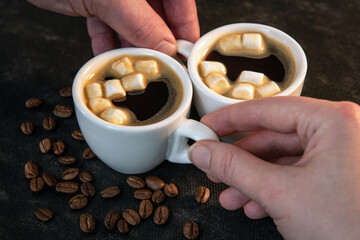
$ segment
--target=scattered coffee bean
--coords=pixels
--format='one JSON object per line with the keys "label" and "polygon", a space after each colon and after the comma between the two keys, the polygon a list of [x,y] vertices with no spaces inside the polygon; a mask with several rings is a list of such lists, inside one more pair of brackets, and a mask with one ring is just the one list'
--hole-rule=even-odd
{"label": "scattered coffee bean", "polygon": [[62,156],[59,158],[59,162],[64,165],[71,165],[75,164],[77,160],[76,159],[74,156]]}
{"label": "scattered coffee bean", "polygon": [[83,142],[84,138],[82,132],[79,130],[74,130],[72,133],[72,137],[77,140],[82,140]]}
{"label": "scattered coffee bean", "polygon": [[164,187],[165,183],[163,180],[156,176],[150,176],[145,179],[145,181],[147,186],[154,191],[161,189]]}
{"label": "scattered coffee bean", "polygon": [[102,190],[101,192],[101,196],[104,198],[113,198],[120,194],[120,188],[117,186],[113,186]]}
{"label": "scattered coffee bean", "polygon": [[35,108],[39,107],[42,103],[42,100],[39,98],[31,98],[27,100],[25,104],[26,107],[29,108]]}
{"label": "scattered coffee bean", "polygon": [[65,105],[56,105],[54,110],[53,112],[55,116],[62,118],[68,118],[73,114],[73,110],[71,106]]}
{"label": "scattered coffee bean", "polygon": [[139,224],[141,220],[141,218],[139,214],[135,210],[131,209],[128,209],[122,213],[123,217],[130,225],[135,226]]}
{"label": "scattered coffee bean", "polygon": [[53,150],[54,154],[59,155],[63,154],[65,150],[65,146],[63,142],[60,140],[58,141],[53,143]]}
{"label": "scattered coffee bean", "polygon": [[57,183],[57,182],[53,175],[52,175],[48,173],[44,172],[42,175],[43,179],[48,187],[55,187]]}
{"label": "scattered coffee bean", "polygon": [[164,193],[165,191],[166,196],[170,197],[174,197],[178,196],[178,190],[175,184],[171,183],[169,184],[165,184],[164,189]]}
{"label": "scattered coffee bean", "polygon": [[77,192],[79,187],[78,188],[78,183],[67,181],[65,182],[61,182],[57,183],[55,187],[56,191],[67,194],[72,194]]}
{"label": "scattered coffee bean", "polygon": [[84,208],[87,204],[88,202],[88,198],[83,194],[77,194],[69,200],[69,204],[70,208],[76,210]]}
{"label": "scattered coffee bean", "polygon": [[22,131],[25,135],[30,135],[32,134],[34,130],[34,126],[32,122],[27,121],[25,123],[24,121],[21,125],[21,129]]}
{"label": "scattered coffee bean", "polygon": [[86,171],[82,171],[81,173],[80,171],[79,177],[80,181],[85,182],[92,182],[93,178],[91,174]]}
{"label": "scattered coffee bean", "polygon": [[198,187],[196,191],[196,195],[195,197],[197,202],[202,203],[206,203],[208,201],[210,194],[210,190],[207,188],[203,186],[199,186],[201,187]]}
{"label": "scattered coffee bean", "polygon": [[88,197],[92,197],[94,196],[96,191],[95,190],[94,186],[90,183],[88,182],[84,182],[83,184],[82,182],[81,188],[81,192]]}
{"label": "scattered coffee bean", "polygon": [[45,188],[45,183],[42,177],[38,176],[40,177],[33,178],[31,179],[30,184],[30,189],[34,192],[38,192]]}
{"label": "scattered coffee bean", "polygon": [[155,210],[154,217],[154,223],[158,225],[162,225],[166,223],[168,221],[169,215],[169,210],[167,206],[163,205],[161,206],[160,206]]}
{"label": "scattered coffee bean", "polygon": [[115,230],[117,223],[120,218],[120,213],[119,213],[116,211],[112,211],[108,212],[104,219],[104,224],[107,229],[111,230]]}
{"label": "scattered coffee bean", "polygon": [[117,224],[118,231],[123,234],[128,233],[129,231],[129,226],[127,222],[123,219],[119,219],[118,223]]}
{"label": "scattered coffee bean", "polygon": [[147,218],[152,214],[153,210],[153,205],[150,200],[142,200],[139,207],[139,214],[143,219]]}
{"label": "scattered coffee bean", "polygon": [[183,229],[183,233],[186,239],[193,240],[193,239],[197,239],[199,236],[199,227],[197,223],[193,221],[190,221],[185,223]]}
{"label": "scattered coffee bean", "polygon": [[53,212],[48,208],[38,208],[35,212],[36,217],[41,220],[44,221],[50,221],[53,217]]}
{"label": "scattered coffee bean", "polygon": [[52,146],[51,140],[48,138],[44,138],[46,139],[41,140],[39,144],[40,151],[43,153],[47,153],[51,150]]}
{"label": "scattered coffee bean", "polygon": [[165,195],[162,190],[156,190],[152,195],[152,200],[154,203],[158,203],[158,204],[163,202],[165,199]]}
{"label": "scattered coffee bean", "polygon": [[129,176],[126,181],[129,186],[136,189],[140,189],[145,187],[145,183],[143,179],[137,176]]}
{"label": "scattered coffee bean", "polygon": [[75,178],[79,175],[79,169],[75,168],[69,168],[65,170],[62,174],[62,179],[65,180],[71,180]]}
{"label": "scattered coffee bean", "polygon": [[26,163],[24,169],[24,173],[26,178],[34,178],[38,176],[39,176],[39,170],[37,164],[31,161],[30,161]]}
{"label": "scattered coffee bean", "polygon": [[93,232],[95,229],[95,225],[96,227],[95,221],[92,215],[90,214],[81,214],[80,219],[80,227],[83,232],[88,233]]}
{"label": "scattered coffee bean", "polygon": [[54,118],[50,116],[48,117],[44,117],[43,120],[43,126],[45,130],[50,131],[54,129],[56,124],[56,122]]}
{"label": "scattered coffee bean", "polygon": [[59,90],[59,95],[62,97],[71,97],[72,95],[72,87],[70,86],[68,87],[66,87]]}
{"label": "scattered coffee bean", "polygon": [[135,190],[133,194],[134,198],[142,200],[150,199],[151,198],[153,193],[150,190],[146,189],[139,189]]}
{"label": "scattered coffee bean", "polygon": [[84,159],[89,160],[95,158],[95,155],[91,149],[92,148],[86,148],[83,153],[83,155],[82,155]]}

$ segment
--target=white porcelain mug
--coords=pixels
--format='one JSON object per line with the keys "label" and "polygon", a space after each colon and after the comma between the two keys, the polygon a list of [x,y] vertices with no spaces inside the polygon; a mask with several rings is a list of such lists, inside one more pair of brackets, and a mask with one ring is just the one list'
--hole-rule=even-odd
{"label": "white porcelain mug", "polygon": [[[189,145],[187,144],[188,138],[195,140],[208,139],[218,140],[217,135],[209,128],[200,122],[193,120],[187,118],[189,114],[192,98],[192,84],[187,72],[176,60],[162,53],[153,50],[140,48],[124,48],[106,52],[95,57],[86,63],[79,71],[75,77],[73,84],[73,95],[76,117],[81,130],[87,143],[100,160],[118,172],[129,174],[137,174],[149,171],[157,166],[166,159],[175,163],[190,163],[188,156]],[[152,124],[141,126],[126,126],[116,125],[103,120],[95,115],[88,109],[83,100],[84,99],[83,92],[85,82],[91,74],[108,61],[122,55],[151,56],[162,61],[175,71],[181,80],[183,87],[183,98],[179,107],[172,115],[161,121]]]}

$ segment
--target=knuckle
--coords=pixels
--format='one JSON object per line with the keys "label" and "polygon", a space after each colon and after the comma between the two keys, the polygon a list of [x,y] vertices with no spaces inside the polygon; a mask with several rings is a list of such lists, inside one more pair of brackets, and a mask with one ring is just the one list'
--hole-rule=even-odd
{"label": "knuckle", "polygon": [[234,154],[231,152],[226,152],[222,157],[219,168],[220,172],[220,179],[225,183],[229,185],[231,185],[231,184],[233,180],[235,171],[235,167]]}
{"label": "knuckle", "polygon": [[360,109],[359,105],[356,104],[351,102],[340,102],[337,107],[337,111],[342,118],[346,121],[354,121],[354,120],[358,122],[360,121]]}
{"label": "knuckle", "polygon": [[141,26],[141,27],[136,28],[132,35],[135,41],[135,42],[142,43],[147,42],[147,41],[151,36],[151,35],[154,31],[156,27],[156,21],[151,19],[147,19]]}

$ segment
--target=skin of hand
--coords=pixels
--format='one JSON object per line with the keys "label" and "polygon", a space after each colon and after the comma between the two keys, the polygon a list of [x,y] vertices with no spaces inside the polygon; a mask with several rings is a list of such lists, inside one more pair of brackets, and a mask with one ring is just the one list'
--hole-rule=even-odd
{"label": "skin of hand", "polygon": [[94,56],[101,53],[115,48],[115,33],[117,34],[123,47],[135,46],[154,49],[169,55],[175,55],[176,51],[176,42],[175,38],[188,40],[194,42],[199,38],[200,33],[195,0],[116,0],[26,0],[39,7],[66,15],[87,17],[87,28],[91,39]]}
{"label": "skin of hand", "polygon": [[301,97],[274,97],[242,102],[224,108],[204,116],[201,121],[212,129],[221,137],[239,131],[249,131],[253,133],[232,144],[207,140],[203,140],[193,144],[189,152],[189,157],[195,166],[204,171],[211,180],[224,183],[231,187],[223,191],[219,198],[221,204],[225,209],[234,210],[243,207],[246,215],[254,219],[262,218],[268,215],[272,217],[279,231],[285,239],[360,239],[360,229],[357,225],[360,221],[360,108],[357,104],[348,102],[334,102]]}

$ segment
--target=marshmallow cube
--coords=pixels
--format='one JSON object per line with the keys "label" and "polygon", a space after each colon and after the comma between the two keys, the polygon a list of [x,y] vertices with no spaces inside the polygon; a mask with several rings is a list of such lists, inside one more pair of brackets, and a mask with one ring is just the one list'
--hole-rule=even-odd
{"label": "marshmallow cube", "polygon": [[241,35],[239,34],[235,34],[226,37],[219,40],[216,47],[219,52],[225,55],[231,55],[241,50],[242,48]]}
{"label": "marshmallow cube", "polygon": [[124,125],[128,122],[130,118],[128,113],[125,111],[118,108],[108,108],[100,114],[100,117],[108,122],[120,125]]}
{"label": "marshmallow cube", "polygon": [[97,115],[102,112],[106,109],[112,106],[112,104],[110,100],[105,98],[94,98],[89,100],[89,107],[92,112]]}
{"label": "marshmallow cube", "polygon": [[242,71],[238,78],[237,82],[243,82],[250,83],[256,86],[260,86],[268,82],[268,80],[266,76],[262,73],[250,71]]}
{"label": "marshmallow cube", "polygon": [[122,85],[121,84],[120,80],[116,79],[112,79],[114,80],[110,80],[106,81],[104,85],[106,99],[107,98],[111,99],[122,98],[126,96],[126,93]]}
{"label": "marshmallow cube", "polygon": [[270,82],[258,88],[257,89],[257,95],[260,97],[269,97],[279,93],[281,91],[279,87],[274,81],[270,81]]}
{"label": "marshmallow cube", "polygon": [[136,91],[140,91],[145,89],[146,87],[146,83],[143,74],[139,73],[135,74],[132,74],[122,78],[121,81],[124,88],[126,92]]}
{"label": "marshmallow cube", "polygon": [[217,73],[212,73],[206,77],[205,80],[206,85],[212,90],[219,94],[222,94],[228,91],[231,86],[229,80],[224,75]]}
{"label": "marshmallow cube", "polygon": [[139,60],[135,62],[135,69],[136,71],[144,74],[147,78],[147,79],[151,80],[159,78],[161,74],[160,69],[158,65],[157,61],[153,60]]}
{"label": "marshmallow cube", "polygon": [[237,83],[239,84],[235,85],[230,95],[230,97],[238,99],[246,100],[250,100],[254,98],[254,93],[255,89],[253,85],[246,83]]}
{"label": "marshmallow cube", "polygon": [[244,33],[242,37],[242,44],[244,48],[250,50],[263,51],[264,49],[264,43],[262,35],[258,33]]}
{"label": "marshmallow cube", "polygon": [[202,61],[204,62],[200,63],[200,70],[203,78],[204,77],[208,76],[211,73],[215,72],[220,73],[224,75],[226,75],[227,70],[226,69],[225,65],[223,63],[214,61]]}
{"label": "marshmallow cube", "polygon": [[92,98],[102,97],[102,86],[98,83],[92,83],[88,85],[85,88],[86,95],[88,99],[94,99]]}
{"label": "marshmallow cube", "polygon": [[117,61],[115,61],[112,65],[112,69],[120,75],[120,77],[130,74],[135,71],[134,70],[131,60],[127,57],[125,57],[121,59]]}

